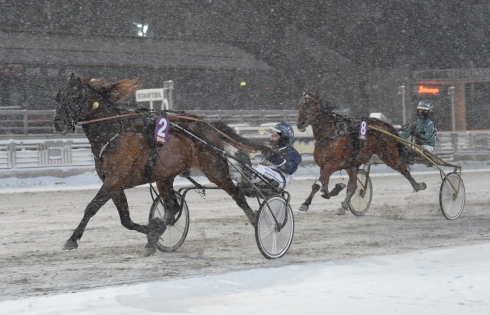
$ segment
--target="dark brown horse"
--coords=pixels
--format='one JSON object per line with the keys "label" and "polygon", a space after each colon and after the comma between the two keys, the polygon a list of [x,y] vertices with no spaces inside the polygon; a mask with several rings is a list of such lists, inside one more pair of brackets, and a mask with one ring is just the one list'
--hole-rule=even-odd
{"label": "dark brown horse", "polygon": [[[137,224],[131,220],[128,204],[124,190],[143,184],[155,182],[166,208],[172,214],[178,213],[180,208],[172,186],[176,176],[193,167],[201,170],[209,180],[227,192],[243,210],[251,223],[255,225],[255,213],[249,206],[242,192],[235,186],[230,177],[228,162],[223,155],[209,146],[171,127],[167,141],[164,145],[157,145],[153,140],[152,119],[155,115],[146,111],[131,111],[117,106],[132,94],[140,86],[136,80],[121,80],[110,84],[98,79],[80,79],[71,74],[67,83],[59,92],[56,98],[58,103],[54,120],[55,130],[64,134],[78,123],[83,124],[83,129],[90,143],[95,162],[96,171],[103,183],[95,197],[86,207],[82,220],[62,249],[74,249],[78,247],[77,241],[81,238],[89,221],[106,202],[111,198],[117,208],[122,226],[146,234],[148,240],[144,254],[149,255],[155,252],[155,245],[169,224],[173,224],[174,216],[168,215],[164,220],[157,218],[144,225]],[[230,128],[219,122],[212,125],[192,117],[173,116],[169,115],[170,120],[220,149],[226,144],[253,147],[256,151],[267,148],[237,135]]]}
{"label": "dark brown horse", "polygon": [[[317,92],[316,96],[305,92],[299,104],[299,114],[297,122],[298,131],[305,131],[306,127],[311,125],[315,142],[314,153],[314,160],[320,168],[320,175],[319,180],[322,185],[323,197],[327,199],[338,194],[343,187],[338,185],[329,193],[328,188],[329,178],[335,171],[346,170],[349,177],[346,196],[337,213],[343,215],[348,208],[350,200],[357,188],[357,173],[361,165],[367,163],[371,157],[375,154],[390,167],[399,172],[408,179],[415,191],[426,189],[425,183],[417,183],[410,174],[408,167],[408,162],[411,157],[411,152],[390,136],[374,130],[369,129],[366,140],[358,140],[358,128],[360,121],[341,116],[333,112],[332,108],[323,104]],[[366,118],[368,125],[375,126],[392,134],[398,135],[395,129],[390,125],[375,118]],[[321,186],[315,183],[309,196],[299,210],[307,211],[313,197]]]}

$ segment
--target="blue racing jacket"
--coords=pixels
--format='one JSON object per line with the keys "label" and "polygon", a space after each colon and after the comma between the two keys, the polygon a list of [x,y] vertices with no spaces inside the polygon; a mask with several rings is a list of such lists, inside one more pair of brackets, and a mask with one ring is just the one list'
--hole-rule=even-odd
{"label": "blue racing jacket", "polygon": [[272,152],[272,153],[267,160],[275,166],[275,168],[286,174],[291,175],[295,173],[298,167],[302,160],[301,156],[297,150],[293,147],[289,145],[278,149]]}

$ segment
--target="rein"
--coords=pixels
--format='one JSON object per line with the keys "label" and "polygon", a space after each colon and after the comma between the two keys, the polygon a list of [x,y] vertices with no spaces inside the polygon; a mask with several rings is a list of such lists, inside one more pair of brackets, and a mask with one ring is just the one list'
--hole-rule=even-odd
{"label": "rein", "polygon": [[91,120],[79,122],[79,124],[83,125],[84,124],[88,124],[96,122],[108,120],[121,118],[122,117],[135,116],[139,116],[138,114],[134,113],[130,114],[128,114],[113,116],[107,117]]}
{"label": "rein", "polygon": [[[237,147],[239,147],[247,149],[254,153],[258,151],[250,147],[240,143],[236,141],[225,133],[218,129],[213,126],[206,121],[201,119],[188,116],[177,115],[168,113],[167,116],[177,118],[194,121],[203,122],[207,124],[216,131],[231,142]],[[118,115],[91,120],[79,122],[80,125],[87,124],[109,120],[123,118],[121,117],[126,117],[139,116],[139,114],[133,113],[130,114]]]}

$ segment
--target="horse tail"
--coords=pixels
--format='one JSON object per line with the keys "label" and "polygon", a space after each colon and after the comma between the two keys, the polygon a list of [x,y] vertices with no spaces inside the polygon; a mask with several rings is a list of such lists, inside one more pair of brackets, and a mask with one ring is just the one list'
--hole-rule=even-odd
{"label": "horse tail", "polygon": [[[239,135],[230,127],[222,121],[215,121],[213,122],[209,122],[210,125],[221,132],[219,134],[221,139],[236,148],[240,150],[247,150],[263,151],[269,148],[264,144],[264,140],[245,138]],[[249,148],[244,148],[243,146],[247,147]]]}
{"label": "horse tail", "polygon": [[[402,162],[408,169],[410,165],[413,158],[414,153],[404,145],[400,142],[393,138],[392,140],[395,141],[398,151],[401,162]],[[400,136],[399,135],[397,131],[392,125],[375,118],[371,118],[374,125],[383,126],[385,130],[392,134],[396,136]]]}

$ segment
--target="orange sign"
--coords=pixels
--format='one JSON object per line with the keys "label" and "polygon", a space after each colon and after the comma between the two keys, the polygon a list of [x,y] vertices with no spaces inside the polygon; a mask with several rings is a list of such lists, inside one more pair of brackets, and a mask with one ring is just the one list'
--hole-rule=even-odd
{"label": "orange sign", "polygon": [[434,94],[439,94],[440,90],[440,88],[438,87],[428,87],[421,85],[418,86],[418,91],[416,91],[420,94],[431,94],[436,95]]}

